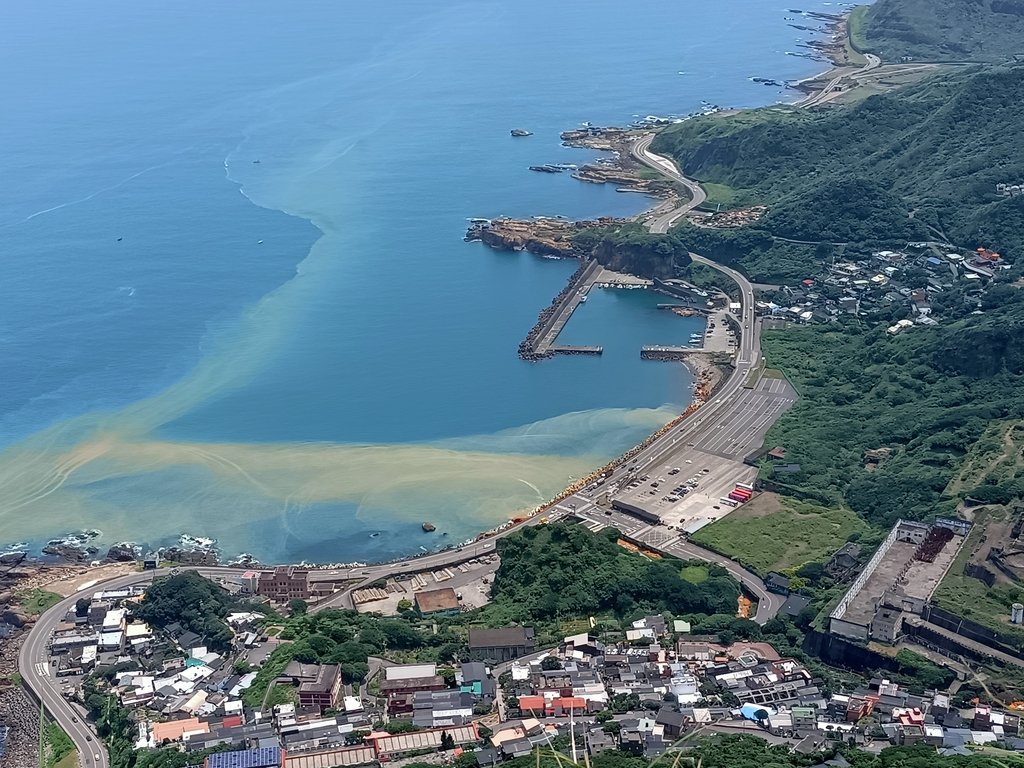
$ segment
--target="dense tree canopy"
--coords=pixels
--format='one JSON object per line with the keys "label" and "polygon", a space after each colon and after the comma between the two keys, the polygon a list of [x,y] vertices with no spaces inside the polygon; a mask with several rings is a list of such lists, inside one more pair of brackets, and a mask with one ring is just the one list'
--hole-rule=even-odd
{"label": "dense tree canopy", "polygon": [[1021,41],[1024,37],[1024,3],[1019,0],[878,0],[870,8],[862,26],[862,45],[868,50],[876,52],[889,62],[905,57],[926,61],[998,61],[1005,60],[1021,52]]}
{"label": "dense tree canopy", "polygon": [[596,536],[580,526],[568,524],[553,524],[526,528],[500,541],[497,548],[502,561],[495,577],[492,594],[495,599],[494,609],[511,619],[526,622],[547,620],[556,617],[587,616],[608,611],[625,617],[647,611],[683,614],[709,614],[734,612],[739,594],[738,584],[722,569],[710,566],[708,579],[696,586],[681,577],[682,562],[671,558],[652,560],[629,552],[616,544],[617,532],[608,528]]}
{"label": "dense tree canopy", "polygon": [[[1015,289],[1001,306],[941,328],[920,328],[893,338],[881,327],[865,328],[856,320],[844,326],[803,328],[764,334],[764,347],[770,363],[784,370],[800,391],[800,401],[775,425],[766,442],[786,445],[788,462],[800,464],[802,472],[779,480],[798,491],[827,503],[843,502],[878,525],[888,525],[897,517],[920,519],[943,509],[943,492],[964,456],[993,420],[1023,418],[1024,407],[1024,293]],[[979,491],[990,501],[1007,501],[1024,488],[1024,479],[1007,478],[1006,484]],[[864,468],[863,451],[883,447],[892,448],[892,455],[871,472]]]}
{"label": "dense tree canopy", "polygon": [[155,581],[147,591],[145,597],[133,610],[133,615],[161,629],[172,623],[178,623],[184,628],[201,636],[212,649],[223,650],[230,646],[232,632],[223,619],[239,603],[227,591],[192,570]]}
{"label": "dense tree canopy", "polygon": [[[656,764],[676,765],[682,768],[808,768],[833,758],[837,753],[835,747],[806,755],[794,753],[787,745],[773,746],[754,736],[743,735],[712,736],[691,746],[678,756],[671,753],[657,763],[615,751],[604,751],[589,759],[593,768],[651,768]],[[1004,764],[1001,760],[980,755],[944,757],[938,755],[934,747],[921,745],[910,747],[889,747],[877,755],[847,747],[843,747],[843,755],[853,768],[1001,768]],[[536,756],[518,758],[507,763],[510,768],[539,768],[557,768],[565,763],[564,755],[555,756],[551,750],[542,750],[539,761]]]}
{"label": "dense tree canopy", "polygon": [[872,96],[852,105],[819,112],[774,108],[688,121],[665,129],[655,138],[654,150],[672,155],[690,176],[730,188],[738,204],[764,203],[770,206],[769,215],[747,229],[715,233],[681,230],[681,236],[703,255],[740,264],[755,278],[795,277],[793,259],[802,259],[805,273],[822,260],[822,253],[771,238],[819,242],[852,242],[867,245],[931,238],[929,225],[964,248],[991,247],[1012,259],[1024,249],[1024,200],[996,195],[996,183],[1020,184],[1024,179],[1024,154],[1020,133],[1002,127],[1019,123],[1024,102],[1024,66],[946,73],[891,93]]}

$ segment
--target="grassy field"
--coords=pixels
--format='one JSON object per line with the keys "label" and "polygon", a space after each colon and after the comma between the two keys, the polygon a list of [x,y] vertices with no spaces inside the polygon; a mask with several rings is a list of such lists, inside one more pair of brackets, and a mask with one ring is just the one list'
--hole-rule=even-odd
{"label": "grassy field", "polygon": [[753,501],[738,508],[726,517],[700,530],[691,537],[694,542],[711,548],[741,562],[763,576],[769,571],[797,567],[807,562],[824,561],[854,533],[863,534],[869,530],[867,525],[851,511],[840,509],[829,509],[812,504],[769,494],[763,494]]}
{"label": "grassy field", "polygon": [[296,704],[298,700],[297,695],[297,691],[293,686],[277,684],[273,686],[266,698],[264,707],[272,707],[281,704]]}
{"label": "grassy field", "polygon": [[72,741],[59,725],[50,721],[45,721],[43,725],[44,749],[46,764],[47,768],[71,768],[77,764],[77,755]]}
{"label": "grassy field", "polygon": [[37,589],[22,591],[18,595],[21,604],[27,612],[33,615],[37,615],[41,614],[62,600],[62,596],[55,593]]}
{"label": "grassy field", "polygon": [[709,578],[709,572],[707,568],[699,565],[691,565],[684,567],[681,571],[681,577],[686,581],[695,585],[701,584]]}
{"label": "grassy field", "polygon": [[704,208],[715,208],[720,206],[723,211],[737,206],[738,195],[734,189],[724,184],[710,183],[702,183],[701,186],[707,194],[707,199],[704,204]]}
{"label": "grassy field", "polygon": [[986,508],[976,514],[972,530],[946,575],[934,593],[933,600],[939,606],[958,613],[971,620],[1017,638],[1020,645],[1024,648],[1024,628],[1009,624],[1010,605],[1024,600],[1024,587],[997,582],[991,589],[979,580],[964,575],[964,567],[970,562],[975,551],[985,544],[988,526],[997,526],[1003,522],[1007,514],[1003,507]]}
{"label": "grassy field", "polygon": [[1011,480],[1024,471],[1024,423],[1017,421],[1004,421],[992,424],[971,448],[960,469],[947,486],[946,493],[950,495],[956,495],[963,491],[969,491],[987,481],[996,484]]}

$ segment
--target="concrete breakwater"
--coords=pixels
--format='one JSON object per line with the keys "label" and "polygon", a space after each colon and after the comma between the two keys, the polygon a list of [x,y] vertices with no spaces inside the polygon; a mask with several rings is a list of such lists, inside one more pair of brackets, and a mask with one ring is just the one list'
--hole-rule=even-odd
{"label": "concrete breakwater", "polygon": [[518,350],[519,357],[523,360],[533,362],[551,357],[559,350],[554,347],[554,340],[575,309],[585,296],[594,277],[603,270],[596,261],[582,260],[579,267],[573,274],[566,285],[553,300],[550,305],[541,311],[537,321],[520,344]]}

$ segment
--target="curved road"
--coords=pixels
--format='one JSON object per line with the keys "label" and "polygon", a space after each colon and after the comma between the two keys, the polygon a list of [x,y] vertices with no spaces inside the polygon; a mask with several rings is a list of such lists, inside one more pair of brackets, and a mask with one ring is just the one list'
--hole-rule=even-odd
{"label": "curved road", "polygon": [[[48,652],[49,639],[54,629],[81,596],[77,594],[63,600],[40,616],[24,643],[19,656],[19,668],[25,683],[51,716],[70,736],[80,757],[80,768],[108,768],[109,762],[105,747],[85,721],[80,712],[62,697],[60,681],[54,676]],[[691,259],[720,271],[736,282],[740,289],[742,305],[740,343],[733,373],[719,389],[712,400],[701,407],[696,413],[636,455],[637,463],[660,461],[676,450],[678,442],[693,441],[698,434],[713,427],[717,417],[726,414],[760,356],[760,327],[754,316],[754,297],[752,285],[737,271],[691,253]],[[332,607],[351,607],[351,591],[386,575],[440,568],[494,552],[495,540],[516,530],[519,526],[513,526],[488,538],[465,546],[396,563],[343,569],[312,571],[314,581],[358,579],[358,583],[317,603],[311,610],[321,610]],[[767,591],[761,579],[732,560],[678,539],[661,546],[645,545],[679,557],[700,559],[721,565],[758,599],[757,622],[762,625],[777,614],[786,598]],[[683,176],[671,160],[650,152],[649,146],[654,135],[647,135],[636,141],[631,151],[638,160],[688,189],[692,199],[648,222],[651,232],[664,233],[678,220],[706,199],[706,195],[697,183]],[[156,577],[170,574],[171,569],[160,569],[110,579],[91,586],[90,590],[109,590],[152,581]],[[577,493],[554,506],[549,515],[581,513],[596,506],[592,500]],[[246,569],[219,567],[192,567],[179,570],[194,570],[209,578],[242,574]],[[631,472],[632,462],[614,468],[610,483]],[[524,524],[540,523],[539,514]]]}
{"label": "curved road", "polygon": [[[136,584],[150,583],[155,577],[171,574],[170,568],[136,573],[103,581],[65,599],[41,615],[23,644],[19,654],[19,670],[24,682],[53,719],[68,733],[79,755],[79,768],[108,768],[108,757],[106,748],[83,717],[83,713],[64,698],[61,692],[61,680],[55,677],[48,650],[50,637],[56,626],[81,597],[94,591],[119,589]],[[243,569],[190,567],[208,578],[244,573]]]}
{"label": "curved road", "polygon": [[690,200],[678,207],[663,214],[648,222],[648,227],[652,233],[665,233],[682,217],[703,203],[708,198],[700,184],[684,176],[672,160],[650,152],[649,147],[656,134],[647,134],[636,140],[630,150],[632,156],[643,164],[686,188],[690,196]]}
{"label": "curved road", "polygon": [[795,103],[799,107],[811,107],[829,100],[833,93],[839,89],[844,80],[849,79],[858,80],[862,76],[880,66],[881,60],[877,55],[865,54],[866,62],[860,69],[844,73],[830,80],[822,90]]}

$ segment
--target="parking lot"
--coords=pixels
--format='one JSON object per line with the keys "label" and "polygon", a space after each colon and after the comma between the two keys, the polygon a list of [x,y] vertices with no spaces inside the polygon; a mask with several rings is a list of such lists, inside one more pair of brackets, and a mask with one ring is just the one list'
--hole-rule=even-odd
{"label": "parking lot", "polygon": [[710,454],[694,449],[684,449],[668,463],[638,470],[631,480],[612,495],[614,499],[638,506],[661,517],[663,524],[687,533],[691,533],[729,513],[733,506],[722,501],[734,488],[737,482],[752,483],[758,471],[736,460]]}
{"label": "parking lot", "polygon": [[[596,484],[580,495],[597,503],[597,509],[588,510],[584,524],[595,531],[612,525],[634,538],[651,528],[652,521],[622,510],[611,510],[614,500],[631,505],[660,518],[661,526],[676,535],[689,534],[727,515],[735,506],[726,498],[738,483],[751,484],[756,477],[757,469],[744,463],[744,459],[762,445],[768,428],[795,400],[795,393],[785,380],[765,376],[749,389],[740,391],[734,408],[723,418],[696,416],[697,432],[689,435],[682,431],[672,439],[674,444],[661,458],[636,461],[607,485]],[[710,423],[702,424],[703,418],[708,418]]]}

